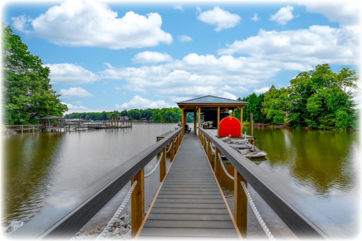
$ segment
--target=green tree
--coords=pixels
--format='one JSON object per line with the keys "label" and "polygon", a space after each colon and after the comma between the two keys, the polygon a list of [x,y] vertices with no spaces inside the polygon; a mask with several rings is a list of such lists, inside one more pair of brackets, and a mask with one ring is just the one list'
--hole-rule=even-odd
{"label": "green tree", "polygon": [[64,111],[68,110],[66,105],[61,103],[59,99],[60,95],[55,92],[50,84],[49,74],[50,72],[49,68],[43,66],[42,62],[39,57],[31,54],[28,50],[27,45],[22,42],[20,36],[14,34],[10,27],[2,24],[3,35],[3,46],[2,50],[3,64],[3,104],[4,108],[3,118],[5,124],[20,124],[24,123],[35,122],[35,118],[50,115],[62,116]]}

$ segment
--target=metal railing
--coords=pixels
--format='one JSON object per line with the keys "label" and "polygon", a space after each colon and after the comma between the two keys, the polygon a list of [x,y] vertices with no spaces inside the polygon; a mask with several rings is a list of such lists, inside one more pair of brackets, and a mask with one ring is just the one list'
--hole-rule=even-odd
{"label": "metal railing", "polygon": [[[302,212],[303,208],[314,208],[312,207],[306,207],[305,203],[296,201],[297,196],[292,189],[274,179],[265,171],[256,165],[225,143],[209,132],[199,127],[199,138],[210,162],[212,161],[212,151],[211,142],[215,147],[215,155],[214,172],[216,177],[220,182],[221,163],[219,152],[231,163],[234,168],[234,219],[239,230],[242,236],[246,236],[247,219],[247,197],[241,184],[241,181],[252,186],[253,188],[294,233],[299,238],[314,238],[330,239],[328,235],[319,227],[314,224],[308,217],[304,216]],[[316,213],[319,211],[316,208]]]}
{"label": "metal railing", "polygon": [[[132,235],[135,236],[139,230],[144,220],[144,181],[145,177],[144,170],[145,166],[159,153],[163,153],[160,165],[160,181],[163,182],[166,175],[166,151],[167,145],[174,143],[173,147],[170,151],[170,161],[172,162],[183,138],[183,128],[180,128],[138,154],[114,169],[110,175],[105,176],[101,179],[97,180],[98,186],[98,191],[91,190],[86,188],[85,192],[88,197],[81,203],[71,208],[71,210],[58,210],[53,207],[49,207],[45,212],[46,214],[36,216],[22,227],[6,236],[12,238],[40,239],[49,238],[70,238],[75,234],[130,181],[132,185],[137,182],[131,197]],[[111,174],[116,174],[114,179]]]}

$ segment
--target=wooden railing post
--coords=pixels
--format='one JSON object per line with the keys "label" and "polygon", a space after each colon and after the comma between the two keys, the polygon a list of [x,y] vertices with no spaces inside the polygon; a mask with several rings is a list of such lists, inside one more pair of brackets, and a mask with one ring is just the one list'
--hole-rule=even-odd
{"label": "wooden railing post", "polygon": [[131,183],[132,186],[135,180],[139,181],[138,182],[131,196],[131,207],[132,225],[131,223],[132,231],[132,236],[134,237],[137,233],[139,229],[140,228],[144,218],[144,168],[143,168],[132,178]]}
{"label": "wooden railing post", "polygon": [[208,140],[208,157],[210,164],[212,161],[212,145],[210,140]]}
{"label": "wooden railing post", "polygon": [[164,147],[161,152],[163,153],[160,163],[160,182],[164,182],[163,181],[166,175],[166,147]]}
{"label": "wooden railing post", "polygon": [[175,146],[174,139],[172,139],[171,143],[170,146],[171,144],[170,149],[170,162],[172,162],[174,158],[175,154],[174,150],[175,152]]}
{"label": "wooden railing post", "polygon": [[237,226],[243,239],[247,238],[247,197],[241,185],[241,181],[245,181],[244,182],[247,187],[247,183],[246,181],[237,170],[238,169],[234,168],[234,218]]}
{"label": "wooden railing post", "polygon": [[215,155],[214,172],[216,177],[219,182],[220,182],[221,173],[220,169],[221,167],[221,163],[219,162],[223,161],[219,159],[219,154],[218,156],[219,152],[221,154],[217,147],[215,147]]}

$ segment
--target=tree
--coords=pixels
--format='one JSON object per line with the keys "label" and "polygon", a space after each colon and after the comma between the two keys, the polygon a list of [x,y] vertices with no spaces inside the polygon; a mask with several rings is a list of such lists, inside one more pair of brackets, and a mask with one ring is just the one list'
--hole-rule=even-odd
{"label": "tree", "polygon": [[18,124],[34,122],[36,117],[42,117],[51,115],[62,116],[64,111],[68,110],[66,105],[61,103],[58,94],[52,88],[49,77],[50,69],[43,66],[42,62],[39,57],[31,54],[28,50],[27,45],[22,42],[20,36],[14,34],[10,27],[3,24],[3,47],[2,51],[3,61],[3,74],[4,78],[3,85],[3,100],[4,112],[3,116],[5,124]]}

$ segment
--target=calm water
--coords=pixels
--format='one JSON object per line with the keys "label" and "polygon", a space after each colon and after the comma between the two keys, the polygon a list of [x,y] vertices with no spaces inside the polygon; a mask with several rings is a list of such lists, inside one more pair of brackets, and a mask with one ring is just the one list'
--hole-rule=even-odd
{"label": "calm water", "polygon": [[[113,169],[144,149],[156,142],[156,136],[173,129],[176,124],[134,124],[132,129],[114,130],[102,130],[66,133],[29,133],[3,137],[3,202],[3,226],[12,220],[30,221],[35,215],[47,215],[50,210],[67,210],[83,201],[86,197],[85,193],[97,190],[106,176],[115,176]],[[261,168],[281,182],[296,191],[299,201],[317,208],[318,213],[309,209],[303,210],[305,215],[312,218],[316,225],[328,230],[333,237],[352,237],[356,235],[359,227],[359,160],[361,156],[359,133],[339,133],[319,131],[262,129],[253,129],[256,137],[256,146],[268,153],[268,157],[254,162]],[[265,203],[251,187],[250,189],[259,211],[275,237],[293,237],[292,233]],[[106,223],[123,200],[128,188],[124,189],[83,228],[89,230],[97,225]],[[146,184],[146,208],[150,204],[159,186],[159,174],[157,169]],[[263,237],[263,232],[249,209],[248,222],[248,233],[250,238]],[[223,174],[221,185],[231,207],[233,207],[233,182]],[[154,159],[146,168],[146,172],[152,169],[156,162]],[[230,174],[233,167],[227,165]]]}

